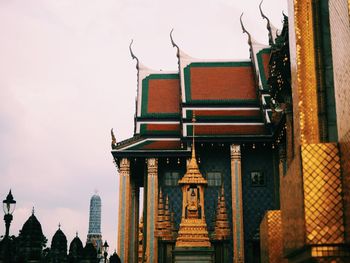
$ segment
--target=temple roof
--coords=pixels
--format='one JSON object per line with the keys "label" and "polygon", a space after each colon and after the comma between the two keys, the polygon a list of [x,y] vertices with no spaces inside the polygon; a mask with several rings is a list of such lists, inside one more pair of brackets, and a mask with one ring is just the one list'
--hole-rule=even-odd
{"label": "temple roof", "polygon": [[[270,107],[271,101],[269,80],[271,48],[276,39],[276,31],[266,16],[262,13],[263,18],[267,19],[270,45],[266,45],[256,42],[244,27],[241,17],[242,30],[248,35],[248,42],[250,46],[251,58],[247,60],[211,60],[195,58],[187,54],[175,43],[171,33],[171,39],[173,46],[177,49],[178,71],[165,71],[153,70],[141,64],[130,48],[132,56],[137,60],[138,77],[134,137],[119,143],[112,143],[113,153],[129,153],[134,152],[145,153],[164,152],[191,153],[186,143],[192,136],[193,127],[196,127],[196,137],[202,140],[222,139],[235,141],[240,140],[271,140],[274,133],[274,126],[271,122],[272,111]],[[196,123],[190,122],[195,114]]]}

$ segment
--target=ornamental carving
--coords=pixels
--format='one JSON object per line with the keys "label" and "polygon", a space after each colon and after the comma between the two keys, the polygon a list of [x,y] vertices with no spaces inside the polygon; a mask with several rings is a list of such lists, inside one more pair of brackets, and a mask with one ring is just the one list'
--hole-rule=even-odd
{"label": "ornamental carving", "polygon": [[157,175],[158,163],[158,159],[156,158],[151,158],[147,159],[147,166],[148,172],[148,176],[155,176]]}
{"label": "ornamental carving", "polygon": [[237,145],[233,144],[230,146],[231,154],[231,159],[239,159],[241,158],[241,154],[240,145]]}
{"label": "ornamental carving", "polygon": [[130,160],[126,158],[122,158],[120,161],[120,173],[123,174],[121,173],[126,173],[128,174],[130,170]]}

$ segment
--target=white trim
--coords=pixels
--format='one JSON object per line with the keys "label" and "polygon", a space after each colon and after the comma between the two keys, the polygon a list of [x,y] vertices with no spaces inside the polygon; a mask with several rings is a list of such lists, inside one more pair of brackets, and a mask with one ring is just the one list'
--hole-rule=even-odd
{"label": "white trim", "polygon": [[180,124],[180,121],[140,121],[137,123],[144,124]]}
{"label": "white trim", "polygon": [[231,126],[257,126],[266,125],[262,122],[250,123],[233,123],[229,122],[231,123],[193,123],[183,123],[183,125],[187,126],[191,125],[198,126]]}
{"label": "white trim", "polygon": [[267,94],[262,94],[261,97],[262,97],[262,101],[263,105],[267,105],[265,97],[271,97],[271,95]]}
{"label": "white trim", "polygon": [[239,111],[254,110],[260,110],[260,108],[258,107],[227,107],[223,108],[217,107],[202,107],[190,106],[186,106],[182,108],[184,109],[182,110],[214,110],[212,111],[221,110],[235,110]]}
{"label": "white trim", "polygon": [[266,121],[267,123],[271,123],[271,120],[269,116],[268,112],[272,112],[272,110],[271,109],[267,109],[266,111],[265,109],[265,115]]}

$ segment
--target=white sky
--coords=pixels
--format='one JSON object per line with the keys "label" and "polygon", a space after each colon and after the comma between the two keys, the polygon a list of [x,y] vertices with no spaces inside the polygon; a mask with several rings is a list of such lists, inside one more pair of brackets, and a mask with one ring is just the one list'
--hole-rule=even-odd
{"label": "white sky", "polygon": [[[174,27],[174,38],[180,48],[193,57],[209,59],[249,58],[246,34],[242,34],[238,17],[243,12],[245,25],[255,39],[267,45],[266,21],[261,18],[258,7],[260,1],[254,0],[239,1],[235,0],[80,0],[0,0],[0,193],[0,199],[4,200],[11,187],[17,204],[10,232],[16,235],[31,212],[33,205],[50,247],[52,237],[60,222],[70,244],[77,230],[80,237],[85,243],[88,229],[89,200],[97,188],[102,200],[102,238],[108,240],[111,253],[116,246],[118,199],[118,177],[110,152],[110,130],[113,126],[118,141],[132,136],[134,108],[136,92],[136,69],[128,50],[129,41],[134,38],[134,52],[143,64],[155,69],[177,70],[176,50],[170,45],[169,32]],[[274,25],[281,29],[282,9],[287,13],[287,1],[265,0],[262,8]],[[0,235],[4,234],[4,224],[0,222]]]}

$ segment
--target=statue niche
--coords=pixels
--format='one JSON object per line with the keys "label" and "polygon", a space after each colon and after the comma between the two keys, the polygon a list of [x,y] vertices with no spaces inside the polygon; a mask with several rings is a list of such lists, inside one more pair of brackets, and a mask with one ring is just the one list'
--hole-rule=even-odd
{"label": "statue niche", "polygon": [[201,207],[200,202],[199,189],[195,185],[191,185],[187,190],[187,196],[186,194],[187,200],[186,209],[185,214],[186,212],[185,217],[189,219],[200,219],[201,217]]}

